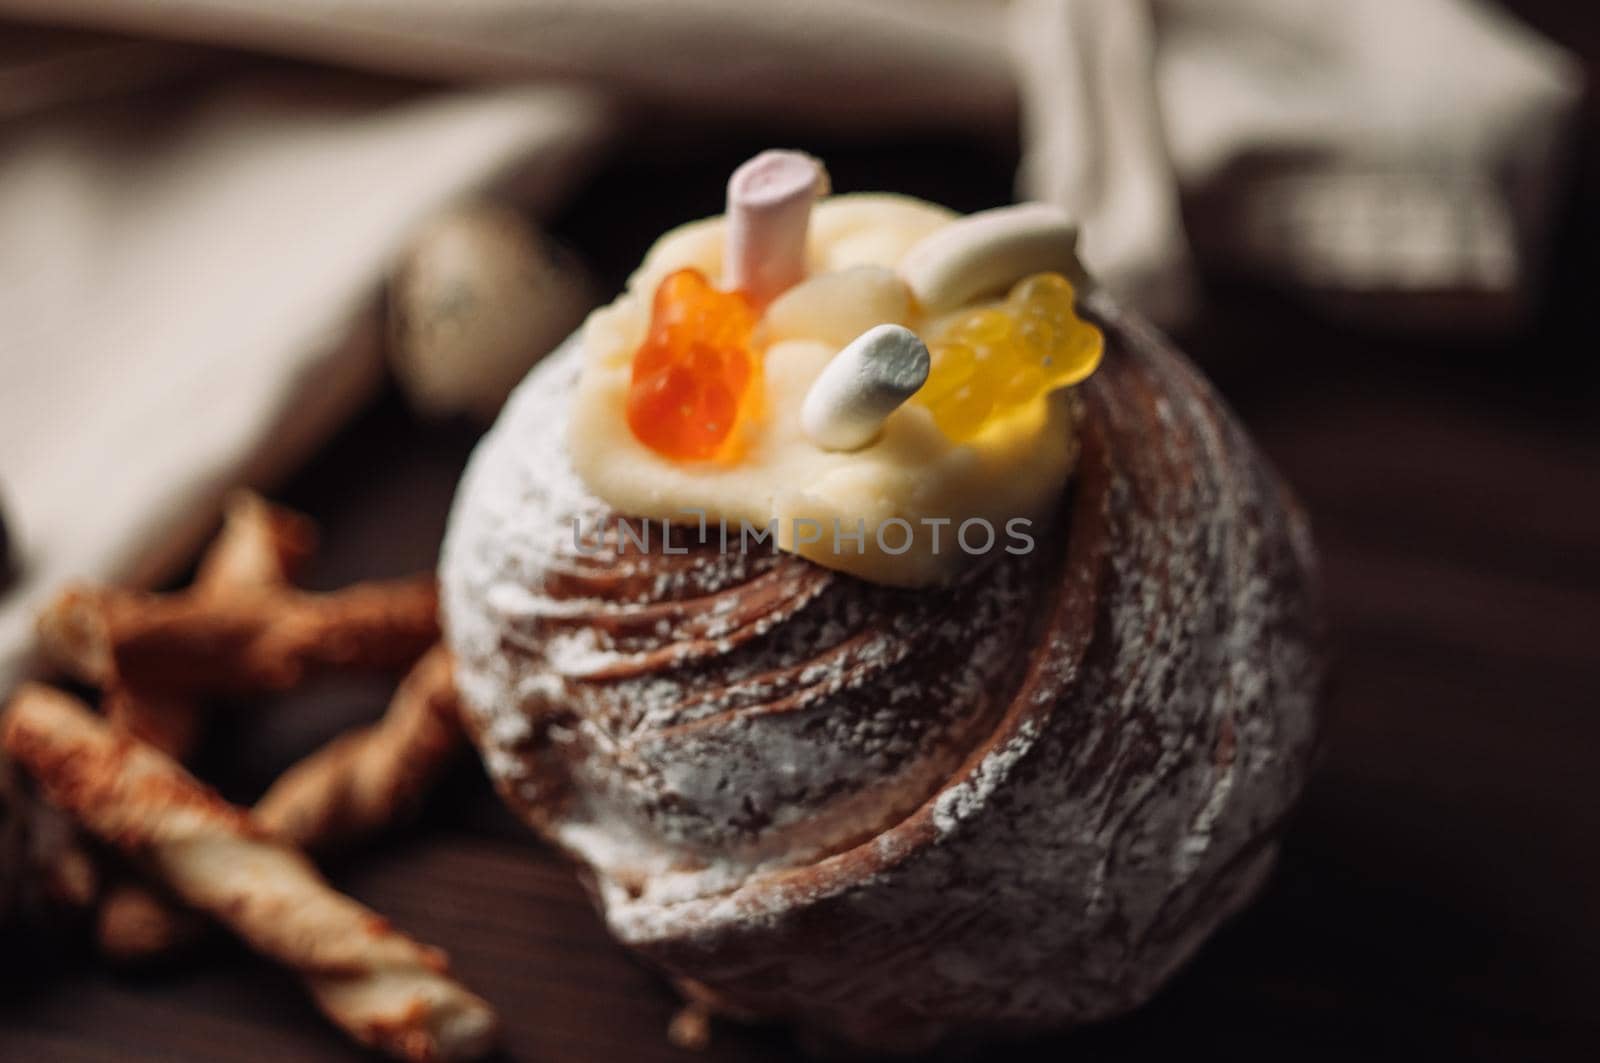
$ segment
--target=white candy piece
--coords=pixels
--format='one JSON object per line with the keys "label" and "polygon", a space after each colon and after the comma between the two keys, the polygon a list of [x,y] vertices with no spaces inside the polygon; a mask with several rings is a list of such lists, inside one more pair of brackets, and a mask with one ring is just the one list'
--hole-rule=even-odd
{"label": "white candy piece", "polygon": [[828,174],[819,160],[800,152],[771,150],[760,153],[740,166],[730,178],[727,189],[727,216],[723,287],[743,292],[759,305],[763,305],[805,277],[807,234],[813,201],[828,191]]}
{"label": "white candy piece", "polygon": [[809,438],[821,448],[832,451],[852,451],[869,444],[878,434],[886,418],[925,384],[930,370],[930,355],[926,346],[912,330],[896,324],[881,324],[865,331],[834,356],[809,388],[801,409],[801,426]]}
{"label": "white candy piece", "polygon": [[901,259],[897,267],[919,303],[931,315],[953,310],[981,296],[996,294],[1025,277],[1043,271],[1058,271],[1077,281],[1084,275],[1076,255],[1078,229],[1066,211],[1044,203],[1028,203],[978,212],[952,222],[913,246]]}

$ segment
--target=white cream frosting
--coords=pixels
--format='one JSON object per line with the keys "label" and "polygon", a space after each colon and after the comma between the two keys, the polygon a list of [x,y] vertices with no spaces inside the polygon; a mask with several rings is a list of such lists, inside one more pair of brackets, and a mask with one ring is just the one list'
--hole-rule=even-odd
{"label": "white cream frosting", "polygon": [[1071,473],[1077,454],[1072,397],[1059,391],[961,445],[947,440],[925,409],[913,401],[890,414],[877,440],[854,452],[830,452],[815,445],[800,427],[800,408],[811,384],[839,349],[870,326],[895,322],[921,332],[927,324],[895,268],[910,248],[957,218],[944,208],[903,196],[856,194],[824,198],[813,210],[808,245],[808,277],[769,304],[755,338],[765,347],[760,414],[743,425],[734,461],[688,462],[670,460],[642,444],[628,428],[625,413],[633,355],[646,337],[653,293],[664,276],[690,266],[713,278],[721,276],[725,225],[721,217],[694,222],[668,233],[655,244],[619,299],[590,315],[583,332],[583,366],[568,439],[575,468],[590,490],[621,515],[692,523],[698,510],[713,524],[723,522],[736,549],[742,523],[761,530],[776,522],[778,546],[833,569],[889,585],[922,586],[946,579],[991,541],[994,549],[1023,549],[1023,536],[1036,535]]}

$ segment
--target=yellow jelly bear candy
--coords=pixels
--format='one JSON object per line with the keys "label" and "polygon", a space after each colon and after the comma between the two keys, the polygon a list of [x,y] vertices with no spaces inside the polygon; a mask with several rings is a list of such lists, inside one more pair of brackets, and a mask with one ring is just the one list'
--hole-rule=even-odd
{"label": "yellow jelly bear candy", "polygon": [[930,378],[914,398],[929,409],[940,429],[955,442],[969,441],[992,423],[1018,411],[1050,391],[1081,382],[1097,368],[1105,346],[1100,331],[1075,314],[1073,285],[1058,273],[1038,273],[1019,281],[1003,303],[976,308],[948,322],[929,346],[932,359]]}

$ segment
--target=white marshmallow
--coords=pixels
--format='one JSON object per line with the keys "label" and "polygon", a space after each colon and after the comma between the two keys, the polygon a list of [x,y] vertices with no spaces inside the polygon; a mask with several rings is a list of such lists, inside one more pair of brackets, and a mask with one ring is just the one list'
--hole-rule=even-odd
{"label": "white marshmallow", "polygon": [[800,152],[771,150],[760,153],[740,166],[730,178],[727,189],[727,220],[723,284],[728,289],[742,291],[762,306],[805,276],[807,234],[813,201],[828,192],[828,174],[819,160]]}
{"label": "white marshmallow", "polygon": [[811,440],[826,451],[851,451],[865,446],[877,436],[886,418],[925,384],[931,366],[928,348],[915,333],[901,325],[884,324],[868,329],[835,355],[810,386],[801,408],[801,426]]}
{"label": "white marshmallow", "polygon": [[920,304],[930,314],[946,313],[983,295],[996,294],[1024,277],[1042,271],[1058,271],[1078,282],[1084,275],[1076,255],[1077,227],[1063,209],[1044,203],[1028,203],[979,212],[952,222],[914,245],[901,259],[897,267]]}

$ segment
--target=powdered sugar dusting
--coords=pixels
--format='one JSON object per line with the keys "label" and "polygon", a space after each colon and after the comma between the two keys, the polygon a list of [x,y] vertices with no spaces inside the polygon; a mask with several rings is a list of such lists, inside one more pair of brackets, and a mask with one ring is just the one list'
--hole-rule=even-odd
{"label": "powdered sugar dusting", "polygon": [[[607,526],[605,507],[585,492],[565,461],[562,401],[572,384],[575,347],[568,345],[525,382],[469,469],[444,553],[445,608],[467,699],[496,775],[517,780],[516,793],[535,803],[554,790],[582,795],[574,804],[590,822],[562,821],[556,835],[589,862],[650,891],[687,889],[667,872],[723,883],[739,873],[798,864],[865,837],[929,797],[1000,708],[1025,625],[1030,565],[980,566],[950,590],[932,594],[869,586],[784,555],[723,553],[715,544],[701,545],[695,528],[672,529],[690,555],[645,554],[608,532],[599,551],[586,554],[571,537],[574,520],[584,529]],[[549,771],[508,767],[534,744],[547,750]],[[607,845],[609,823],[626,844]]]}
{"label": "powdered sugar dusting", "polygon": [[1262,880],[1274,830],[1303,784],[1312,748],[1320,666],[1313,563],[1301,518],[1217,398],[1166,342],[1097,295],[1086,306],[1108,332],[1107,364],[1082,390],[1087,442],[1069,510],[1030,557],[991,557],[952,586],[910,593],[868,585],[790,557],[724,555],[676,529],[687,555],[631,552],[613,537],[594,555],[573,548],[569,521],[605,522],[607,514],[570,474],[561,431],[576,360],[571,345],[529,377],[473,460],[453,514],[443,562],[444,609],[472,722],[492,775],[545,834],[589,865],[613,932],[666,967],[753,1011],[794,1017],[858,1043],[904,1047],[950,1027],[1059,1025],[1114,1014],[1146,998]]}

